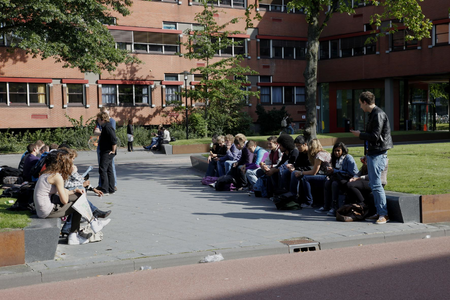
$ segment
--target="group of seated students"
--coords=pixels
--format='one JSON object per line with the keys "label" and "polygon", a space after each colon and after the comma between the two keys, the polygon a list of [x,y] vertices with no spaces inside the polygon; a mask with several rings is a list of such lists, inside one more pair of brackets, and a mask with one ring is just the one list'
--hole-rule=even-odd
{"label": "group of seated students", "polygon": [[[42,141],[38,141],[28,145],[27,150],[23,155],[19,164],[19,169],[23,170],[22,176],[24,181],[35,183],[34,190],[34,202],[37,216],[40,218],[63,218],[65,221],[61,231],[62,236],[67,235],[69,245],[87,244],[92,233],[87,234],[83,233],[80,229],[81,216],[72,206],[80,196],[88,190],[92,191],[100,197],[103,195],[102,191],[92,187],[89,180],[85,180],[83,176],[78,173],[78,169],[73,163],[78,153],[65,144],[59,145],[53,144],[47,147]],[[88,200],[98,231],[110,222],[110,219],[102,220],[96,220],[99,218],[106,218],[110,215],[111,211],[103,211],[99,209]]]}
{"label": "group of seated students", "polygon": [[[312,139],[308,144],[304,137],[300,135],[294,139],[289,134],[282,134],[278,137],[272,136],[267,139],[267,151],[256,145],[254,141],[247,141],[244,135],[238,134],[233,139],[233,135],[221,136],[214,136],[210,154],[208,158],[208,168],[206,176],[220,177],[227,174],[232,176],[237,190],[246,189],[253,194],[253,188],[258,180],[264,179],[267,196],[273,200],[273,196],[281,193],[290,192],[296,196],[296,201],[301,204],[302,208],[316,208],[315,212],[332,216],[336,216],[336,211],[345,204],[355,203],[360,204],[369,204],[372,213],[375,209],[370,200],[371,190],[368,183],[367,166],[365,162],[365,157],[361,157],[362,167],[359,171],[353,156],[349,154],[348,149],[344,143],[339,142],[334,145],[331,154],[324,149],[318,139]],[[383,187],[387,182],[387,165],[382,175]]]}
{"label": "group of seated students", "polygon": [[169,130],[165,128],[161,125],[159,125],[157,133],[154,133],[154,137],[152,139],[151,143],[148,145],[142,147],[146,150],[160,150],[161,146],[161,144],[169,144],[171,140],[171,138]]}

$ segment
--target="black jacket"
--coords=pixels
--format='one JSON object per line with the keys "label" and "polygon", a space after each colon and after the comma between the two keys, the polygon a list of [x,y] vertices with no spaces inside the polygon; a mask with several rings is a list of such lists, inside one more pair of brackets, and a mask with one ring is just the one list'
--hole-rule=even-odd
{"label": "black jacket", "polygon": [[113,151],[112,150],[112,146],[117,144],[117,140],[116,136],[115,131],[110,123],[111,122],[106,122],[102,127],[101,135],[100,136],[99,143],[100,153]]}
{"label": "black jacket", "polygon": [[360,134],[359,138],[366,141],[366,147],[368,155],[376,155],[386,151],[389,149],[393,148],[393,142],[392,140],[390,126],[388,118],[386,114],[383,110],[376,106],[375,106],[370,114],[369,112],[368,121],[366,127],[366,131],[361,133]]}

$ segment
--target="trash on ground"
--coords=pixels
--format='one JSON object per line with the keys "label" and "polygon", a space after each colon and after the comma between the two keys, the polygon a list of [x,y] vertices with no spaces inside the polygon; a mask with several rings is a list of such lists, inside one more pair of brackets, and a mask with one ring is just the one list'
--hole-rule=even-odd
{"label": "trash on ground", "polygon": [[216,262],[224,260],[224,258],[220,252],[219,254],[209,255],[203,258],[203,259],[199,261],[199,263],[203,263]]}

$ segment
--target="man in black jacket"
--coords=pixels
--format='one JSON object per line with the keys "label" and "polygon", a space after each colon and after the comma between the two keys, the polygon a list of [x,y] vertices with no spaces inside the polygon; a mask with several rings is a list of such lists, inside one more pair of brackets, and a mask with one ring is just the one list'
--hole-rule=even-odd
{"label": "man in black jacket", "polygon": [[365,149],[367,161],[369,180],[369,186],[371,187],[377,212],[377,214],[369,218],[376,220],[376,224],[384,224],[389,221],[385,192],[381,182],[381,172],[385,169],[387,158],[387,150],[393,148],[393,144],[391,136],[389,121],[385,112],[380,108],[375,105],[375,97],[373,93],[367,91],[362,93],[359,98],[360,107],[365,112],[369,113],[365,132],[361,133],[360,131],[350,130],[354,135],[365,141]]}
{"label": "man in black jacket", "polygon": [[112,194],[115,192],[114,185],[115,183],[112,163],[114,158],[116,154],[117,140],[114,128],[111,126],[109,115],[105,112],[101,112],[97,114],[97,121],[102,128],[99,143],[100,160],[99,165],[99,172],[102,185],[100,190],[106,195]]}

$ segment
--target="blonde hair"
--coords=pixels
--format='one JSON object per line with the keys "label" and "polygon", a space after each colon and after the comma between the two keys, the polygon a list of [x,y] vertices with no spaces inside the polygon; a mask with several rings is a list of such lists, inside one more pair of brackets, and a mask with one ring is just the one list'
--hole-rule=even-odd
{"label": "blonde hair", "polygon": [[225,141],[229,141],[233,142],[234,140],[234,136],[231,134],[227,134],[225,137]]}
{"label": "blonde hair", "polygon": [[308,152],[309,160],[312,165],[314,165],[315,159],[316,156],[319,152],[324,151],[322,146],[319,140],[317,139],[312,139],[309,143],[308,148]]}
{"label": "blonde hair", "polygon": [[245,135],[240,133],[239,133],[235,135],[235,138],[239,138],[245,141],[247,141],[247,139]]}
{"label": "blonde hair", "polygon": [[218,136],[216,140],[218,144],[219,143],[224,143],[225,139],[226,138],[222,135],[221,135],[219,136]]}

